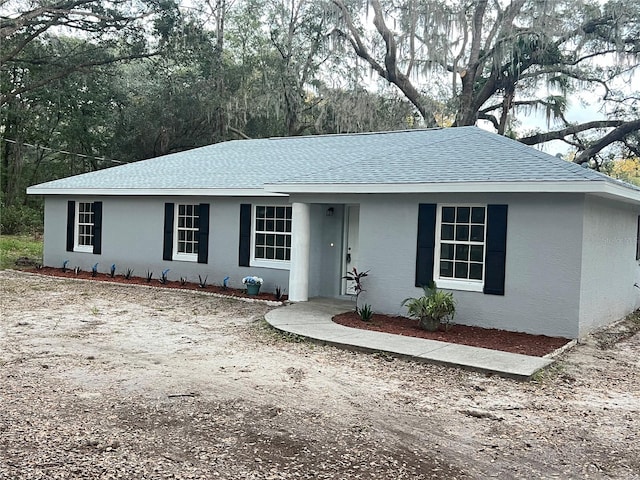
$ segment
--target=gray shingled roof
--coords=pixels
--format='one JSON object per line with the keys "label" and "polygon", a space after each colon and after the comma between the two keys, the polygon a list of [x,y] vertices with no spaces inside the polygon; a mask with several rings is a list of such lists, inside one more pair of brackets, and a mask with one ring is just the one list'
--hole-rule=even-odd
{"label": "gray shingled roof", "polygon": [[610,182],[631,187],[590,170],[562,160],[507,138],[473,127],[416,130],[376,133],[313,136],[231,141],[212,145],[37,185],[31,193],[54,193],[60,189],[115,189],[261,189],[264,185],[365,184],[381,184],[475,182]]}

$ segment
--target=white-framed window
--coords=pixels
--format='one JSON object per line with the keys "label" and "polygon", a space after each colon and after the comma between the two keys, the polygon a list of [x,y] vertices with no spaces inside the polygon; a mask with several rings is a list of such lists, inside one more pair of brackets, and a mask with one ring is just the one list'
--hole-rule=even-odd
{"label": "white-framed window", "polygon": [[93,252],[94,238],[94,228],[95,224],[94,219],[94,206],[93,202],[88,202],[78,201],[76,204],[74,246],[74,251],[85,252]]}
{"label": "white-framed window", "polygon": [[291,234],[292,206],[253,205],[252,240],[252,251],[251,264],[257,266],[263,266],[275,268],[289,268],[291,253]]}
{"label": "white-framed window", "polygon": [[434,279],[438,287],[463,290],[482,291],[485,277],[486,229],[487,210],[486,205],[438,205],[436,220],[436,243],[434,269]]}
{"label": "white-framed window", "polygon": [[173,256],[174,260],[198,261],[198,248],[199,242],[198,238],[199,226],[199,204],[177,204],[174,225],[174,233],[173,237],[174,241]]}

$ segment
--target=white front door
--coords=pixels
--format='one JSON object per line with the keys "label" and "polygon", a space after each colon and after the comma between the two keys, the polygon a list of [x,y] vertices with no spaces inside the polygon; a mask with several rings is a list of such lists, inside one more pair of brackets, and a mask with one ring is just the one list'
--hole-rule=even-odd
{"label": "white front door", "polygon": [[[347,272],[351,272],[354,267],[358,268],[358,255],[359,233],[359,206],[346,206],[345,213],[345,220],[344,257],[344,263],[343,275]],[[345,280],[343,283],[343,293],[350,295],[354,295],[356,293],[354,289],[355,282]]]}

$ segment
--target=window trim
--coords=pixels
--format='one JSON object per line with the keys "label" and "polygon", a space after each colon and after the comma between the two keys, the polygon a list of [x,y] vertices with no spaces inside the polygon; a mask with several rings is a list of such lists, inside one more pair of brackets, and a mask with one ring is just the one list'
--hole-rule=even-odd
{"label": "window trim", "polygon": [[[188,253],[178,252],[179,235],[178,234],[179,210],[181,205],[188,206],[198,207],[198,220],[200,216],[200,203],[174,203],[173,241],[172,252],[172,261],[198,262],[198,253]],[[195,244],[199,246],[198,236],[199,228],[197,229],[192,229],[195,233]]]}
{"label": "window trim", "polygon": [[[487,228],[488,204],[468,203],[438,203],[436,207],[435,239],[434,254],[433,279],[438,288],[477,292],[483,292],[486,278],[487,235]],[[481,207],[485,209],[484,237],[483,246],[482,273],[482,280],[462,279],[457,279],[449,277],[440,277],[441,241],[442,210],[446,207]]]}
{"label": "window trim", "polygon": [[[284,270],[290,270],[291,260],[262,259],[255,257],[256,222],[256,212],[258,207],[283,207],[292,209],[292,206],[287,204],[284,205],[280,204],[266,204],[263,203],[259,204],[252,204],[251,209],[251,226],[250,249],[250,260],[249,265],[252,267],[261,267]],[[282,234],[288,234],[293,241],[293,232],[278,232]],[[292,213],[292,221],[293,219],[293,211]]]}
{"label": "window trim", "polygon": [[[75,200],[74,225],[74,241],[73,252],[94,253],[95,235],[95,216],[94,201],[80,200]],[[80,224],[79,220],[80,216],[80,204],[91,204],[92,220],[91,226],[92,230],[91,239],[92,243],[89,245],[81,245],[79,242],[79,236],[80,234],[79,230]]]}

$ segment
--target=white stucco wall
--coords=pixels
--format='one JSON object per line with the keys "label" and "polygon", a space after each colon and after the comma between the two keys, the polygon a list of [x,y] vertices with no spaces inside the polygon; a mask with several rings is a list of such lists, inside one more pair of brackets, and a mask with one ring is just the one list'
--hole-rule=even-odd
{"label": "white stucco wall", "polygon": [[[208,276],[208,283],[221,284],[225,276],[231,276],[231,287],[242,288],[241,279],[248,275],[257,275],[266,280],[262,290],[273,291],[277,285],[288,290],[289,270],[257,267],[238,267],[239,214],[241,203],[272,205],[288,205],[288,200],[284,198],[183,197],[97,197],[93,198],[85,197],[86,201],[103,201],[102,251],[100,255],[76,252],[66,252],[66,232],[67,198],[51,196],[45,199],[45,234],[44,262],[46,266],[60,267],[67,258],[71,267],[76,266],[88,271],[98,261],[100,272],[108,272],[111,265],[116,262],[118,274],[131,267],[135,270],[134,275],[144,277],[148,268],[154,273],[154,278],[159,278],[161,271],[169,268],[169,280],[177,280],[184,275],[192,282],[198,282],[198,275]],[[210,227],[208,264],[182,261],[166,261],[162,260],[164,213],[164,202],[187,203],[210,203]]]}
{"label": "white stucco wall", "polygon": [[593,329],[619,319],[640,307],[640,289],[634,287],[634,283],[640,283],[640,265],[636,259],[637,223],[640,209],[630,205],[587,195],[585,202],[583,239],[580,309],[580,335],[584,335]]}
{"label": "white stucco wall", "polygon": [[[372,305],[374,311],[393,314],[405,314],[406,310],[399,305],[405,297],[421,295],[421,290],[414,286],[418,208],[419,203],[436,203],[463,204],[509,204],[505,296],[499,296],[467,291],[453,291],[458,304],[455,322],[465,324],[574,338],[579,334],[578,324],[582,254],[581,250],[583,207],[584,196],[580,194],[476,194],[436,195],[348,195],[333,197],[338,202],[360,204],[359,269],[371,271],[365,282],[366,292],[361,296],[361,300]],[[325,201],[322,195],[295,195],[292,200],[312,203]]]}

